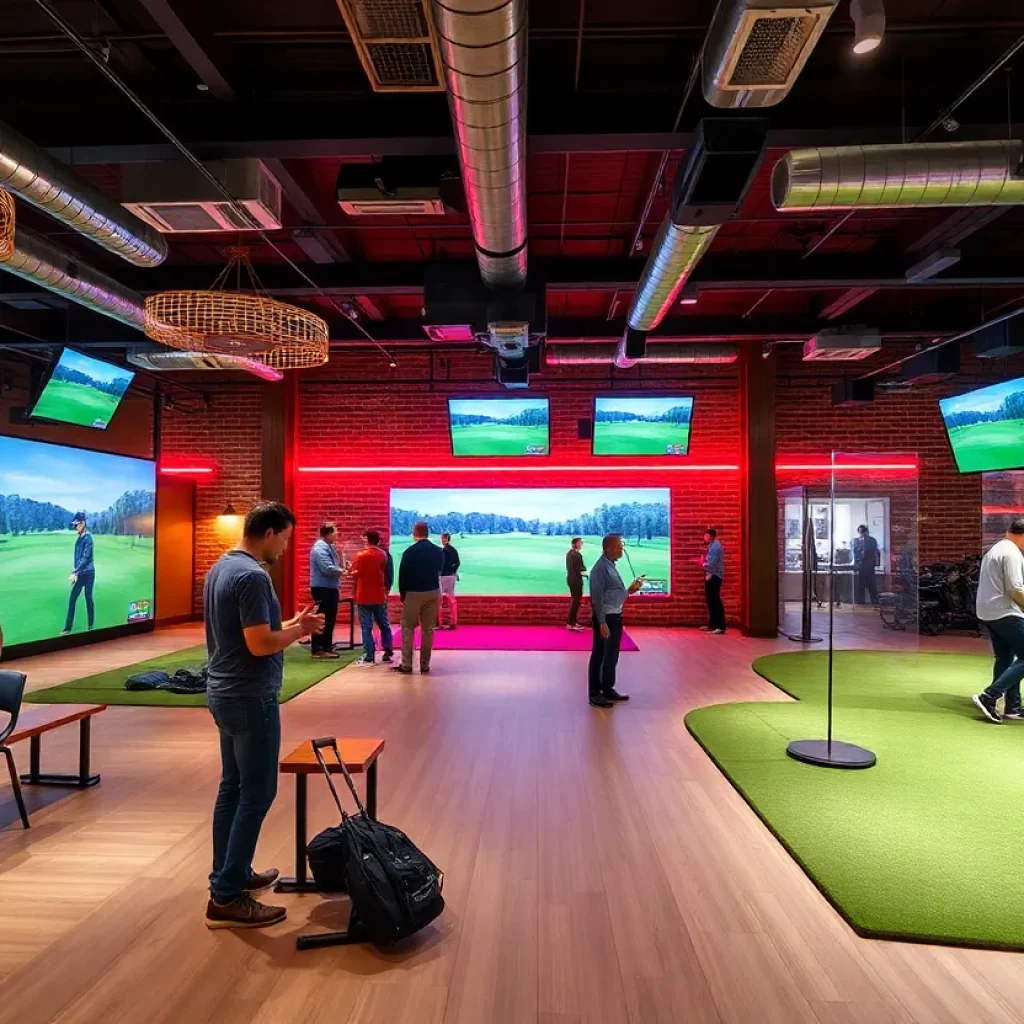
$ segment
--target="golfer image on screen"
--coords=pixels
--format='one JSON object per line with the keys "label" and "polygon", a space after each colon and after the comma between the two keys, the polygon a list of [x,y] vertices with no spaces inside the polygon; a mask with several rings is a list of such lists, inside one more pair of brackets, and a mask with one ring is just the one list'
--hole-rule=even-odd
{"label": "golfer image on screen", "polygon": [[79,512],[73,518],[70,526],[77,534],[74,551],[74,568],[69,580],[72,587],[70,595],[66,620],[62,635],[70,634],[73,628],[77,603],[80,596],[84,590],[88,629],[93,630],[95,615],[93,595],[95,576],[93,536],[88,532],[85,512]]}

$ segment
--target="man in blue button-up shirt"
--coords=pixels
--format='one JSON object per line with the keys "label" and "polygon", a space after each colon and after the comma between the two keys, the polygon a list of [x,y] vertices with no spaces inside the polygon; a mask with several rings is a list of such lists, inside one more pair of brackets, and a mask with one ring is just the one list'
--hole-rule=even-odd
{"label": "man in blue button-up shirt", "polygon": [[620,534],[609,534],[602,541],[602,556],[590,570],[590,593],[592,608],[593,647],[589,665],[589,701],[592,706],[604,708],[612,707],[615,702],[628,700],[628,695],[618,693],[615,688],[616,672],[623,630],[623,608],[627,598],[641,589],[644,577],[639,577],[626,587],[614,563],[623,556],[623,540]]}
{"label": "man in blue button-up shirt", "polygon": [[339,582],[344,570],[340,564],[335,546],[337,537],[336,525],[332,522],[324,522],[319,529],[320,536],[310,549],[310,587],[311,595],[325,621],[324,631],[311,636],[311,655],[318,659],[334,659],[339,656],[333,651],[333,634],[339,603]]}
{"label": "man in blue button-up shirt", "polygon": [[709,621],[707,627],[701,627],[704,631],[720,635],[726,633],[726,623],[724,607],[721,597],[721,589],[724,576],[724,549],[717,537],[717,531],[713,528],[708,528],[704,535],[704,539],[707,549],[703,562],[705,581],[705,595],[709,613]]}

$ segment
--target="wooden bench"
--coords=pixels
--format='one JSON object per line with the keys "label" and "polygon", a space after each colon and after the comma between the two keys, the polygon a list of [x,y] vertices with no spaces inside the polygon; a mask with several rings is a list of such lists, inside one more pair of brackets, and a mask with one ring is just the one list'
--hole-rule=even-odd
{"label": "wooden bench", "polygon": [[[91,742],[91,718],[106,709],[106,705],[85,704],[22,706],[17,726],[6,742],[9,746],[26,739],[30,739],[30,763],[29,772],[20,776],[21,781],[26,784],[64,786],[83,788],[94,786],[100,782],[100,775],[90,773]],[[80,724],[79,770],[77,775],[40,772],[41,738],[44,733],[75,722]]]}
{"label": "wooden bench", "polygon": [[[321,774],[322,770],[316,758],[310,741],[306,741],[281,760],[279,766],[280,774],[294,774],[296,783],[295,824],[295,875],[291,878],[280,878],[275,888],[275,892],[317,892],[316,886],[308,876],[307,865],[307,818],[308,802],[307,781],[310,774]],[[349,774],[366,774],[365,810],[370,817],[376,818],[377,806],[377,760],[385,745],[384,739],[350,738],[339,738],[337,742],[341,757]],[[327,750],[325,759],[331,774],[341,774],[341,766],[333,762],[333,753]]]}

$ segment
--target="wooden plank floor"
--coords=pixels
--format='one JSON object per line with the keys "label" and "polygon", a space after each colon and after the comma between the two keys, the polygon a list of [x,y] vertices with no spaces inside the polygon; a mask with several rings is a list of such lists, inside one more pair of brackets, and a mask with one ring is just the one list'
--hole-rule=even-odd
{"label": "wooden plank floor", "polygon": [[[34,828],[21,831],[6,785],[0,792],[0,936],[0,1023],[235,1022],[334,1024],[643,1024],[693,1022],[852,1024],[1024,1021],[1024,956],[862,940],[851,932],[686,733],[682,717],[696,705],[743,699],[786,699],[748,669],[758,654],[797,648],[791,642],[708,637],[693,631],[636,629],[640,652],[622,656],[621,687],[633,694],[629,705],[600,713],[585,705],[585,654],[440,652],[430,677],[399,678],[382,669],[347,669],[283,707],[284,747],[323,733],[382,735],[388,740],[380,769],[380,815],[407,830],[445,870],[448,909],[435,926],[397,952],[357,946],[296,953],[295,934],[344,924],[345,908],[310,896],[276,897],[289,908],[288,922],[264,932],[209,932],[203,925],[211,808],[218,777],[217,742],[205,709],[112,708],[94,724],[95,767],[104,775],[99,788],[66,796],[32,793]],[[21,662],[36,687],[196,642],[196,629],[187,628]],[[258,863],[291,870],[293,786],[285,779],[261,840]],[[75,764],[75,730],[44,742],[44,764]],[[333,821],[324,786],[311,783],[311,819],[316,830]],[[875,633],[862,618],[849,643],[907,645],[908,639]],[[979,640],[942,638],[928,649],[985,650]]]}

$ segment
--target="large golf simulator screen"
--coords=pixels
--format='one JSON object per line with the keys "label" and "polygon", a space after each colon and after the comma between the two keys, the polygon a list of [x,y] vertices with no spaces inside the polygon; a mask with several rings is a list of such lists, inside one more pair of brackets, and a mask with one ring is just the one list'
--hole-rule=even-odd
{"label": "large golf simulator screen", "polygon": [[692,397],[671,396],[622,398],[596,397],[595,402],[592,453],[596,455],[625,455],[684,456],[688,454],[693,401]]}
{"label": "large golf simulator screen", "polygon": [[65,348],[54,367],[31,412],[31,417],[99,429],[107,427],[135,375],[133,371],[86,356]]}
{"label": "large golf simulator screen", "polygon": [[649,581],[643,591],[648,594],[668,594],[670,589],[670,493],[668,489],[549,488],[545,489],[391,489],[391,548],[397,567],[403,551],[412,543],[411,534],[415,522],[425,520],[430,528],[432,542],[439,543],[440,533],[449,532],[460,557],[458,593],[464,595],[567,595],[565,557],[574,536],[584,537],[583,557],[588,569],[601,555],[601,538],[608,533],[622,533],[628,555],[617,564],[625,583],[644,573]]}
{"label": "large golf simulator screen", "polygon": [[1024,378],[1018,378],[940,401],[940,407],[955,459],[961,473],[1007,470],[1024,467]]}
{"label": "large golf simulator screen", "polygon": [[547,399],[449,399],[449,418],[453,456],[457,457],[518,456],[545,456],[549,454],[549,408]]}
{"label": "large golf simulator screen", "polygon": [[6,644],[18,644],[146,621],[153,616],[154,583],[155,469],[154,462],[0,436],[0,619]]}

